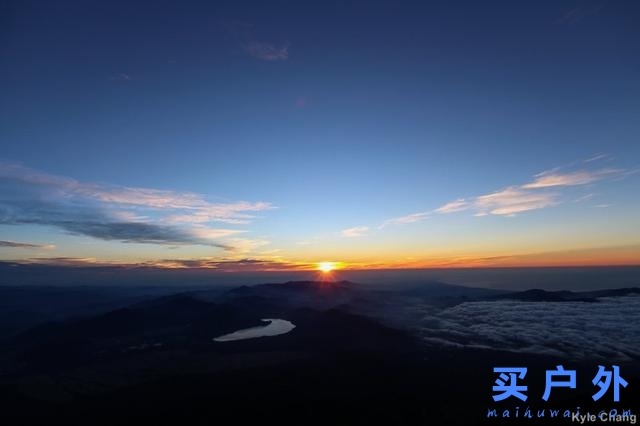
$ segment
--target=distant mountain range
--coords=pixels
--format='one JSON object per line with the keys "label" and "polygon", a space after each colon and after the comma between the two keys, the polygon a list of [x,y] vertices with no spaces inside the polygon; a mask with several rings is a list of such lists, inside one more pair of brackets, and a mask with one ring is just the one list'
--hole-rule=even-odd
{"label": "distant mountain range", "polygon": [[[259,344],[261,349],[270,348],[273,342],[287,350],[313,351],[359,349],[377,347],[380,352],[412,345],[408,337],[373,320],[338,308],[349,302],[357,291],[351,283],[301,282],[289,282],[284,284],[269,284],[237,288],[223,293],[202,291],[181,293],[138,302],[126,307],[93,316],[86,316],[41,324],[19,334],[6,343],[19,362],[13,363],[26,370],[45,371],[88,364],[126,357],[129,352],[141,350],[158,351],[170,348],[209,350],[216,351],[221,344],[226,348],[236,346],[251,347],[256,342],[213,343],[212,338],[241,329],[261,325],[261,318],[282,318],[294,322],[296,327],[289,335],[269,338]],[[390,344],[389,339],[398,341]]]}
{"label": "distant mountain range", "polygon": [[[473,326],[474,315],[463,313],[463,329],[455,329],[451,312],[475,305],[499,306],[501,301],[527,302],[596,302],[603,298],[640,294],[640,288],[579,292],[534,290],[514,292],[458,286],[435,282],[406,286],[396,291],[350,282],[292,281],[231,288],[198,289],[169,294],[162,290],[114,290],[89,288],[1,288],[0,314],[11,315],[11,309],[44,313],[35,323],[15,332],[0,344],[0,400],[8,407],[4,414],[16,424],[48,424],[50,417],[66,424],[121,424],[124,415],[129,423],[178,424],[210,424],[212,418],[229,425],[242,419],[252,424],[266,419],[288,419],[288,423],[323,424],[346,418],[346,424],[403,424],[398,415],[410,424],[449,423],[451,413],[457,414],[454,423],[470,424],[486,413],[495,365],[526,365],[539,370],[531,375],[536,392],[544,378],[544,369],[566,361],[548,355],[526,354],[489,347],[486,339],[479,347],[465,346],[465,342],[477,342],[464,334],[458,346],[427,345],[415,326],[441,318],[443,331],[459,334]],[[213,338],[239,330],[263,325],[262,318],[280,318],[296,324],[287,334],[217,343]],[[626,401],[637,401],[638,377],[627,364],[624,376],[630,383]],[[83,308],[83,292],[91,306]],[[467,409],[457,413],[461,401]],[[566,306],[552,303],[558,310]],[[591,398],[578,404],[584,407]]]}
{"label": "distant mountain range", "polygon": [[533,302],[588,302],[593,303],[598,302],[600,298],[611,297],[619,297],[631,295],[640,295],[640,287],[634,287],[632,288],[610,289],[605,290],[580,292],[564,291],[548,291],[539,289],[535,289],[519,292],[503,294],[495,297],[495,299],[508,299]]}

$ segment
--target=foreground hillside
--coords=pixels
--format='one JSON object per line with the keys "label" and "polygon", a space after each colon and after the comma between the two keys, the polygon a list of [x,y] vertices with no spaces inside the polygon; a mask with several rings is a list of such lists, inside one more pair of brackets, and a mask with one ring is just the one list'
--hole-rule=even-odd
{"label": "foreground hillside", "polygon": [[[292,282],[235,288],[227,291],[200,290],[143,299],[107,312],[65,318],[36,325],[6,340],[0,348],[0,398],[6,418],[14,424],[170,424],[242,424],[270,421],[282,424],[501,424],[502,419],[486,419],[488,409],[513,410],[519,401],[494,402],[492,398],[496,366],[527,366],[531,409],[590,407],[611,409],[611,401],[591,401],[592,379],[599,364],[619,364],[629,384],[616,408],[636,408],[640,386],[640,363],[631,357],[599,358],[566,356],[565,352],[532,351],[525,347],[527,337],[515,331],[508,337],[517,343],[506,346],[498,341],[482,340],[473,323],[482,324],[484,309],[538,306],[551,311],[577,305],[608,308],[611,299],[619,306],[632,306],[636,289],[586,294],[540,292],[508,293],[435,284],[399,292],[377,291],[349,282]],[[296,325],[292,330],[280,335],[217,343],[213,338],[239,330],[263,325],[262,318],[281,318]],[[546,370],[561,364],[578,372],[578,389],[554,391],[554,402],[541,401]],[[454,327],[461,318],[471,322],[466,331]],[[495,323],[492,329],[498,330],[504,325]]]}

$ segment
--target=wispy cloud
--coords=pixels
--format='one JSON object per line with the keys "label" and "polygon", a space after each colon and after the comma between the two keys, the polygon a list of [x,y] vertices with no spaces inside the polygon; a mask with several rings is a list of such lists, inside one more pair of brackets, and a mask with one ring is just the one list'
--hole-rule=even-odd
{"label": "wispy cloud", "polygon": [[594,193],[590,193],[583,195],[573,200],[573,202],[578,203],[580,203],[591,199],[595,197],[597,195]]}
{"label": "wispy cloud", "polygon": [[255,216],[246,212],[256,212],[275,209],[271,203],[263,202],[234,202],[236,203],[218,204],[211,204],[205,203],[199,206],[187,207],[188,213],[179,215],[174,215],[168,218],[169,222],[180,223],[194,223],[221,222],[231,224],[248,224]]}
{"label": "wispy cloud", "polygon": [[117,73],[119,74],[112,75],[110,78],[110,80],[119,81],[131,81],[132,79],[131,75],[130,75],[126,73]]}
{"label": "wispy cloud", "polygon": [[[387,220],[378,228],[383,228],[389,225],[409,224],[424,220],[434,213],[447,214],[470,210],[474,212],[474,216],[478,217],[491,215],[510,216],[533,210],[541,209],[559,204],[564,201],[562,190],[567,187],[572,187],[591,184],[601,181],[608,180],[623,179],[640,171],[636,169],[631,170],[616,168],[584,169],[589,164],[604,161],[609,161],[613,158],[608,154],[600,153],[584,160],[575,161],[567,165],[542,172],[534,176],[531,182],[520,185],[513,185],[494,192],[473,197],[456,199],[430,211],[425,211]],[[595,194],[587,194],[572,200],[576,203],[592,198]],[[578,166],[584,167],[580,170],[569,170]]]}
{"label": "wispy cloud", "polygon": [[465,210],[471,207],[469,203],[463,199],[459,199],[448,203],[436,209],[435,208],[435,212],[442,214],[457,212]]}
{"label": "wispy cloud", "polygon": [[0,163],[0,224],[18,225],[31,224],[53,226],[75,235],[83,235],[110,241],[174,245],[207,245],[231,250],[234,246],[219,240],[243,231],[226,229],[218,229],[207,226],[208,222],[221,222],[231,224],[248,224],[254,216],[250,213],[274,208],[270,203],[241,201],[228,203],[209,203],[201,194],[146,188],[124,187],[82,182],[70,178],[46,174],[17,164]]}
{"label": "wispy cloud", "polygon": [[597,153],[599,154],[595,154],[588,158],[584,160],[583,159],[584,163],[589,163],[597,161],[609,161],[613,160],[613,156],[609,154],[605,153]]}
{"label": "wispy cloud", "polygon": [[32,265],[54,266],[71,267],[84,267],[119,266],[130,266],[128,265],[123,265],[119,263],[113,263],[105,261],[101,261],[93,257],[64,257],[40,257],[11,262],[20,265],[25,265],[23,264]]}
{"label": "wispy cloud", "polygon": [[486,213],[496,215],[511,215],[531,210],[539,209],[553,205],[556,201],[556,195],[551,193],[539,193],[524,190],[518,187],[510,187],[499,191],[475,198],[474,207],[481,213]]}
{"label": "wispy cloud", "polygon": [[144,266],[167,268],[175,268],[180,269],[184,268],[199,269],[212,269],[227,272],[256,271],[280,271],[303,270],[311,269],[313,265],[303,263],[299,263],[275,259],[245,258],[234,259],[232,258],[199,258],[197,259],[164,259],[156,261],[148,262]]}
{"label": "wispy cloud", "polygon": [[192,230],[152,223],[136,222],[120,222],[114,221],[107,215],[87,209],[81,212],[74,210],[66,210],[64,206],[51,205],[46,209],[32,210],[30,206],[22,206],[14,205],[15,211],[20,213],[15,216],[3,215],[0,224],[17,225],[24,225],[28,224],[53,226],[63,230],[70,234],[87,236],[107,241],[117,241],[129,243],[177,245],[204,245],[231,250],[233,246],[202,237]]}
{"label": "wispy cloud", "polygon": [[272,61],[287,60],[289,57],[290,42],[277,43],[260,39],[255,36],[254,26],[250,23],[234,21],[236,22],[226,22],[221,25],[232,35],[247,54],[255,58],[267,61]]}
{"label": "wispy cloud", "polygon": [[228,250],[236,254],[245,254],[250,253],[261,247],[266,246],[270,244],[269,240],[257,238],[258,239],[244,238],[235,238],[228,240],[231,246]]}
{"label": "wispy cloud", "polygon": [[498,191],[466,200],[460,199],[447,203],[440,207],[430,211],[416,213],[401,217],[387,220],[379,228],[383,228],[389,225],[396,225],[416,223],[429,217],[431,213],[448,214],[464,211],[470,209],[475,210],[474,216],[499,215],[509,216],[526,211],[547,207],[553,205],[556,201],[556,195],[551,193],[538,193],[515,186]]}
{"label": "wispy cloud", "polygon": [[386,220],[383,224],[378,227],[383,228],[390,225],[401,225],[414,223],[422,221],[429,217],[430,212],[420,212],[394,218]]}
{"label": "wispy cloud", "polygon": [[7,248],[30,249],[45,249],[50,250],[55,249],[55,245],[51,244],[40,244],[20,242],[0,240],[0,248]]}
{"label": "wispy cloud", "polygon": [[224,272],[240,272],[309,270],[316,268],[314,263],[296,262],[274,257],[223,257],[175,258],[167,258],[133,263],[116,260],[101,260],[91,257],[36,257],[17,261],[5,262],[0,261],[0,265],[24,265],[81,268],[108,268],[121,269],[144,268],[171,269],[209,269]]}
{"label": "wispy cloud", "polygon": [[0,179],[9,180],[46,189],[54,195],[92,199],[108,204],[124,207],[139,207],[162,210],[184,210],[187,214],[177,217],[176,221],[199,222],[215,221],[230,223],[247,223],[252,217],[243,212],[256,211],[274,209],[272,203],[262,202],[249,203],[244,201],[229,203],[211,203],[205,200],[202,195],[190,192],[179,192],[149,188],[127,187],[80,182],[74,179],[44,173],[16,164],[0,163]]}
{"label": "wispy cloud", "polygon": [[351,238],[356,237],[360,237],[365,236],[370,227],[365,226],[357,226],[359,227],[354,227],[342,230],[341,232],[342,236]]}
{"label": "wispy cloud", "polygon": [[559,186],[573,186],[584,185],[608,178],[622,175],[625,171],[621,169],[606,168],[593,171],[583,170],[566,173],[558,173],[554,171],[549,171],[543,172],[535,176],[535,180],[522,186],[524,188],[530,189],[556,187]]}
{"label": "wispy cloud", "polygon": [[193,236],[194,235],[205,240],[212,239],[210,240],[217,239],[228,237],[239,234],[245,233],[245,230],[232,229],[212,228],[200,225],[195,225],[192,229]]}

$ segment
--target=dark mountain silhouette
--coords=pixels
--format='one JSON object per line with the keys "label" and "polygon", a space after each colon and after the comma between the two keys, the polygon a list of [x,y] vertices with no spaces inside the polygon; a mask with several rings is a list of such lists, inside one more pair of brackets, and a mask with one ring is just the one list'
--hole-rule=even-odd
{"label": "dark mountain silhouette", "polygon": [[362,292],[360,285],[346,281],[332,282],[316,281],[290,281],[282,284],[272,283],[250,286],[243,286],[228,291],[224,296],[224,300],[246,299],[252,297],[260,297],[281,305],[313,307],[319,309],[326,309],[350,302]]}
{"label": "dark mountain silhouette", "polygon": [[[503,365],[527,365],[531,409],[546,407],[538,397],[544,390],[545,370],[560,364],[579,371],[579,394],[567,393],[573,407],[594,408],[590,392],[593,366],[602,361],[574,360],[478,347],[425,345],[411,327],[413,318],[423,319],[425,312],[441,312],[456,304],[471,301],[525,300],[550,301],[576,301],[638,294],[638,288],[575,293],[535,291],[512,293],[434,283],[418,284],[397,292],[377,289],[346,281],[332,282],[302,281],[241,287],[226,291],[193,290],[140,300],[109,311],[83,315],[37,325],[4,342],[0,349],[0,394],[4,418],[11,424],[37,425],[42,424],[254,424],[258,422],[275,422],[279,424],[482,424],[488,408],[494,406],[491,388],[495,381],[493,367]],[[212,338],[248,327],[263,326],[262,318],[281,318],[296,324],[287,334],[218,343]],[[619,361],[630,388],[624,390],[620,408],[637,402],[640,372],[636,362]],[[405,322],[387,321],[394,316],[403,317]],[[566,400],[557,396],[560,409]]]}
{"label": "dark mountain silhouette", "polygon": [[618,297],[630,295],[640,295],[640,288],[634,287],[635,288],[614,289],[610,289],[594,291],[581,292],[563,291],[548,291],[540,289],[533,289],[521,292],[510,293],[496,296],[495,299],[508,299],[535,302],[580,302],[597,303],[599,298],[608,297]]}
{"label": "dark mountain silhouette", "polygon": [[[374,320],[337,308],[349,299],[352,290],[350,283],[291,282],[283,284],[269,284],[252,287],[242,287],[224,294],[214,302],[203,300],[200,293],[186,292],[137,303],[130,306],[95,316],[46,323],[19,334],[9,342],[25,371],[48,371],[126,357],[129,352],[141,350],[158,351],[168,348],[227,351],[236,347],[246,350],[272,350],[309,352],[376,349],[381,351],[412,347],[411,339],[403,332],[393,330]],[[241,329],[263,325],[261,318],[283,318],[294,322],[296,328],[287,335],[237,342],[213,343],[212,338]]]}
{"label": "dark mountain silhouette", "polygon": [[[135,303],[156,298],[162,295],[176,293],[175,289],[156,287],[132,288],[120,287],[82,286],[68,286],[64,287],[48,286],[0,286],[0,341],[8,338],[33,326],[49,321],[59,321],[73,317],[86,316],[92,316],[129,306]],[[2,265],[0,261],[0,276],[3,274]]]}

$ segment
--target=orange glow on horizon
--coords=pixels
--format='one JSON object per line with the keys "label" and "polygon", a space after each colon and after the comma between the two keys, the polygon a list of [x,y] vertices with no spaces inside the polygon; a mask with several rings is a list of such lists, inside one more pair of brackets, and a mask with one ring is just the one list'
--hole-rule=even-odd
{"label": "orange glow on horizon", "polygon": [[73,267],[100,267],[179,269],[209,269],[213,271],[233,273],[248,272],[263,272],[314,271],[325,280],[330,279],[339,271],[370,270],[484,268],[574,267],[617,266],[640,266],[640,245],[632,244],[627,246],[593,247],[550,251],[498,250],[486,251],[456,250],[439,252],[433,251],[418,253],[386,253],[382,250],[373,254],[342,253],[339,261],[320,260],[322,255],[300,256],[258,256],[254,258],[197,256],[171,259],[149,259],[141,258],[133,259],[119,258],[81,257],[12,259],[4,260],[21,264],[44,264],[52,266]]}
{"label": "orange glow on horizon", "polygon": [[319,262],[317,265],[317,270],[318,270],[325,274],[328,274],[335,270],[338,266],[336,262]]}

